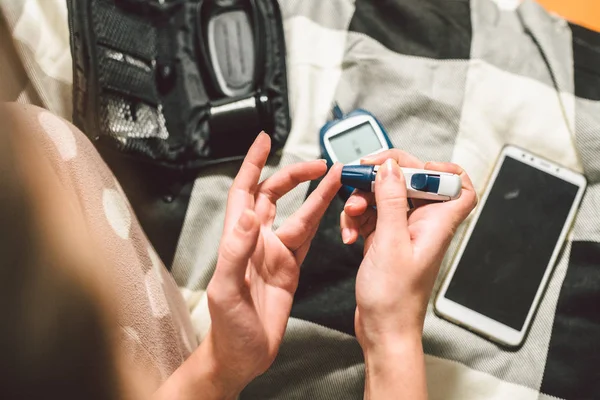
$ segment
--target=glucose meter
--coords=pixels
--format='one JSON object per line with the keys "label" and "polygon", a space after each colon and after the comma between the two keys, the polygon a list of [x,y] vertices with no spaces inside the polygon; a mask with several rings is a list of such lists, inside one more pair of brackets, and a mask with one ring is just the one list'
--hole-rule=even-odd
{"label": "glucose meter", "polygon": [[[320,132],[322,151],[330,167],[337,162],[345,164],[342,173],[342,181],[343,187],[340,194],[347,199],[355,188],[367,191],[373,191],[378,166],[360,165],[360,159],[364,157],[382,152],[393,147],[381,123],[370,112],[360,109],[344,115],[339,106],[335,105],[333,111],[335,119],[324,126]],[[462,185],[461,178],[457,175],[435,171],[401,168],[405,177],[408,197],[413,198],[438,201],[447,201],[459,197]]]}
{"label": "glucose meter", "polygon": [[366,156],[378,153],[389,149],[393,147],[386,133],[381,124],[377,121],[373,115],[366,111],[361,109],[356,110],[346,115],[344,115],[339,106],[335,105],[333,111],[335,119],[324,126],[320,132],[322,150],[330,167],[336,162],[340,162],[344,164],[360,164],[360,159]]}

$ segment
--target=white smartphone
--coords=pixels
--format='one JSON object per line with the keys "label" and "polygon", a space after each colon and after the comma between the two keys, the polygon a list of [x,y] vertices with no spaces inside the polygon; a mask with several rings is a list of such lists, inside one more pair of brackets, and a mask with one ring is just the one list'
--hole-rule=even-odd
{"label": "white smartphone", "polygon": [[514,146],[505,146],[494,169],[486,191],[480,200],[479,206],[442,284],[435,301],[435,311],[438,315],[504,346],[516,347],[522,344],[572,223],[586,187],[586,180],[583,175],[560,166]]}

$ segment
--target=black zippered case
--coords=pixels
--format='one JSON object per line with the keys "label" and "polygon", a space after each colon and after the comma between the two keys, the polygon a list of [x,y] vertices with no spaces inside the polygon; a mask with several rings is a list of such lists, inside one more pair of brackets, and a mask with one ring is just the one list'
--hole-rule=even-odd
{"label": "black zippered case", "polygon": [[243,157],[257,134],[263,129],[272,137],[272,153],[283,147],[290,130],[284,38],[281,14],[277,0],[66,0],[68,4],[74,79],[73,90],[73,122],[100,147],[153,163],[181,170],[191,170],[212,164]]}

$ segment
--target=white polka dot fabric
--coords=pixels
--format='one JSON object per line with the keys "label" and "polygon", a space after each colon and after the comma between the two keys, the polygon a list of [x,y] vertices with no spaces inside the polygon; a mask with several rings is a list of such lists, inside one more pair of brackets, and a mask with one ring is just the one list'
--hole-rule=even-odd
{"label": "white polka dot fabric", "polygon": [[123,239],[128,239],[129,237],[132,216],[129,210],[125,199],[122,194],[113,189],[104,189],[102,196],[103,206],[104,212],[108,222],[111,226],[116,234]]}
{"label": "white polka dot fabric", "polygon": [[56,147],[61,156],[64,161],[69,161],[76,157],[77,151],[76,141],[71,131],[63,120],[48,112],[41,112],[38,116],[39,123],[44,132],[51,140]]}
{"label": "white polka dot fabric", "polygon": [[18,105],[10,108],[17,122],[14,134],[32,135],[32,140],[39,144],[65,189],[70,192],[79,200],[84,219],[97,246],[99,263],[107,269],[110,282],[105,282],[118,298],[118,322],[121,327],[120,344],[132,362],[143,367],[156,387],[177,369],[198,345],[186,305],[174,281],[168,273],[137,222],[128,201],[118,183],[87,138],[70,124],[46,111],[30,106]]}

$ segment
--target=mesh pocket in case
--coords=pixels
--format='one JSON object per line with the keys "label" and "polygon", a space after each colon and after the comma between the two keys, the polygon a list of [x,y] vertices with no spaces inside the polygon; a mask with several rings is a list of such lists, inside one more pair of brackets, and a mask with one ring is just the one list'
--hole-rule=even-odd
{"label": "mesh pocket in case", "polygon": [[281,16],[277,0],[67,0],[74,68],[74,123],[100,146],[157,164],[180,169],[195,169],[206,165],[243,157],[258,132],[264,129],[272,138],[274,152],[282,148],[290,131],[284,40]]}

